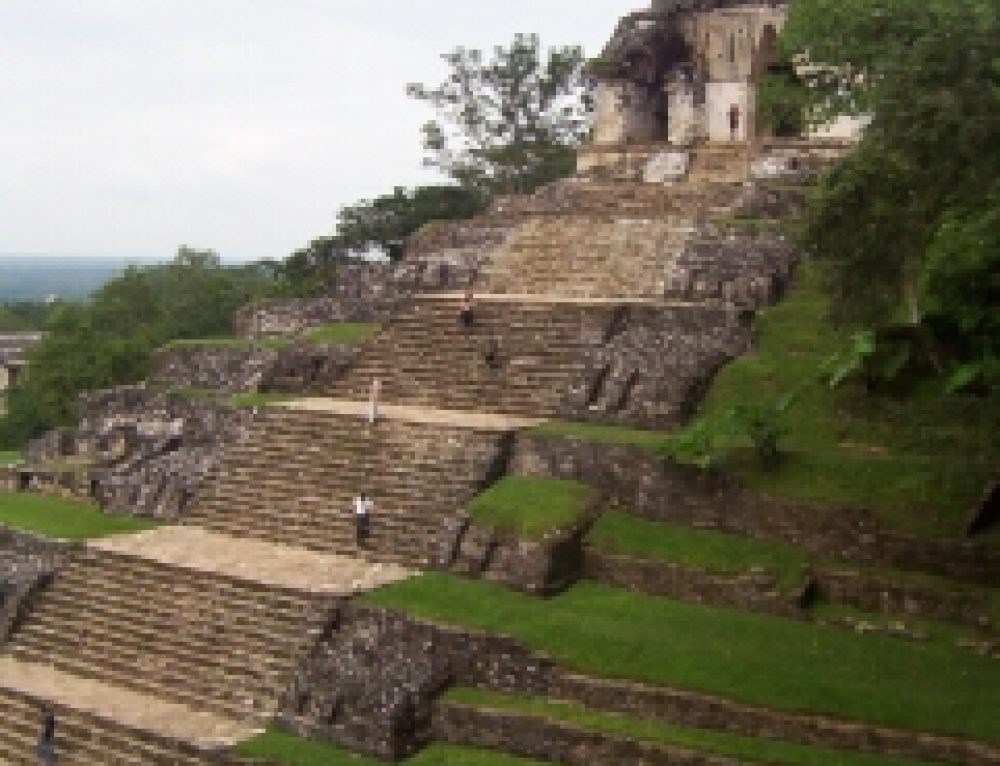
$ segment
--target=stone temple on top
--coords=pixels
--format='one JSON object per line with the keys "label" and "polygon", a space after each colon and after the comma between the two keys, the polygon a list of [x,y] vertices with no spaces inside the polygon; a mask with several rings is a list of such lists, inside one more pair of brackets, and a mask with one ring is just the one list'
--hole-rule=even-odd
{"label": "stone temple on top", "polygon": [[697,141],[746,141],[756,134],[754,84],[775,60],[775,41],[787,15],[788,4],[745,0],[653,0],[651,8],[623,18],[610,42],[591,66],[597,83],[594,145],[600,146],[665,142],[685,146]]}

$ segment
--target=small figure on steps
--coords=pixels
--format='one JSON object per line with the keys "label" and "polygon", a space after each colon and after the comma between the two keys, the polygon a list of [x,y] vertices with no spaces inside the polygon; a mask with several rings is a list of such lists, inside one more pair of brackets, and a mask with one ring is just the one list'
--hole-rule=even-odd
{"label": "small figure on steps", "polygon": [[488,367],[494,370],[500,368],[500,339],[496,337],[491,336],[484,344],[482,349],[484,361]]}
{"label": "small figure on steps", "polygon": [[741,110],[738,104],[732,103],[728,113],[730,127],[731,141],[735,142],[737,140],[740,123]]}
{"label": "small figure on steps", "polygon": [[57,763],[58,758],[55,751],[55,737],[56,719],[53,707],[49,704],[45,704],[42,709],[41,721],[42,729],[37,742],[36,751],[40,763],[48,766]]}
{"label": "small figure on steps", "polygon": [[465,294],[459,310],[459,323],[466,331],[471,330],[474,322],[473,303],[473,293],[468,290]]}
{"label": "small figure on steps", "polygon": [[381,390],[381,381],[378,377],[372,379],[369,403],[369,423],[374,424],[378,416],[378,406]]}
{"label": "small figure on steps", "polygon": [[374,508],[374,501],[362,492],[359,496],[354,499],[355,513],[356,543],[358,547],[362,547],[366,542],[370,533],[370,520],[371,513]]}

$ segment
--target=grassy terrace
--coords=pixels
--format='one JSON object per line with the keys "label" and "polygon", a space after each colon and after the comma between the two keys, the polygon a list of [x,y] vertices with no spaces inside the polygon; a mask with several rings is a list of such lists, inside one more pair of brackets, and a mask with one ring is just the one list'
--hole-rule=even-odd
{"label": "grassy terrace", "polygon": [[[783,463],[776,472],[762,471],[745,437],[720,437],[715,447],[726,456],[725,465],[746,485],[774,495],[868,508],[876,512],[889,526],[915,535],[961,537],[967,514],[980,497],[986,482],[1000,471],[1000,399],[943,393],[943,380],[922,380],[895,394],[866,394],[859,386],[847,385],[832,391],[822,378],[823,363],[849,346],[851,331],[834,329],[825,319],[828,306],[815,269],[808,263],[800,267],[792,290],[783,302],[758,314],[754,351],[726,365],[714,379],[698,416],[709,423],[721,421],[735,405],[756,403],[797,391],[797,398],[784,416]],[[559,421],[533,428],[532,433],[659,449],[683,461],[692,456],[674,445],[668,432]],[[1000,543],[1000,530],[986,536]]]}
{"label": "grassy terrace", "polygon": [[752,567],[760,567],[775,575],[783,586],[792,587],[802,581],[802,570],[809,558],[800,550],[784,543],[745,538],[735,535],[706,530],[698,530],[683,525],[645,520],[617,510],[609,510],[604,513],[591,530],[587,539],[590,544],[607,552],[639,558],[670,562],[704,569],[721,574],[744,572]]}
{"label": "grassy terrace", "polygon": [[26,493],[0,492],[0,523],[19,529],[58,539],[77,540],[101,537],[113,534],[138,531],[155,527],[155,523],[148,520],[102,513],[96,506],[56,497]]}
{"label": "grassy terrace", "polygon": [[596,584],[579,584],[559,596],[544,601],[490,584],[438,573],[429,573],[364,596],[366,602],[401,609],[423,619],[473,627],[517,637],[535,649],[548,653],[563,665],[590,675],[700,690],[749,703],[790,710],[807,710],[904,728],[951,733],[1000,742],[995,712],[1000,706],[1000,663],[941,642],[909,643],[878,635],[857,635],[843,629],[642,595]]}
{"label": "grassy terrace", "polygon": [[[381,766],[385,762],[351,753],[329,744],[271,730],[240,744],[235,750],[244,757],[265,759],[288,766]],[[403,762],[409,766],[539,766],[541,762],[523,759],[484,750],[446,745],[433,745]]]}
{"label": "grassy terrace", "polygon": [[678,726],[660,722],[595,711],[574,703],[516,696],[478,689],[456,688],[444,695],[446,700],[473,706],[505,710],[567,723],[590,730],[645,741],[657,745],[685,748],[708,754],[792,766],[906,766],[932,766],[929,762],[878,755],[872,755],[730,734]]}
{"label": "grassy terrace", "polygon": [[473,499],[468,508],[470,515],[477,523],[532,539],[542,539],[547,533],[571,528],[578,522],[584,512],[591,489],[577,482],[535,477],[510,476],[504,478]]}
{"label": "grassy terrace", "polygon": [[22,457],[22,453],[18,451],[10,451],[0,450],[0,465],[7,465],[19,461]]}

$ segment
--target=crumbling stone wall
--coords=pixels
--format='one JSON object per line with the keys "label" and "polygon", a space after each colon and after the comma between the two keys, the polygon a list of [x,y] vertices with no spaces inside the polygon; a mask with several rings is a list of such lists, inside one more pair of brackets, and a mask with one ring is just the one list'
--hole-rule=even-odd
{"label": "crumbling stone wall", "polygon": [[421,622],[391,610],[343,603],[331,631],[320,642],[298,670],[286,696],[286,703],[281,717],[284,725],[304,735],[328,739],[355,750],[391,760],[403,757],[428,742],[431,735],[431,708],[434,698],[449,684],[478,685],[525,694],[546,693],[553,683],[554,665],[510,638]]}
{"label": "crumbling stone wall", "polygon": [[52,432],[28,444],[25,454],[26,466],[18,470],[30,481],[33,475],[45,476],[51,465],[72,462],[84,467],[87,490],[104,508],[119,512],[169,519],[175,518],[183,512],[197,493],[205,477],[218,467],[224,448],[245,439],[255,416],[252,411],[230,406],[213,399],[187,397],[150,391],[142,387],[124,387],[82,394],[79,405],[80,419],[76,429]]}
{"label": "crumbling stone wall", "polygon": [[609,339],[589,353],[584,369],[570,386],[560,415],[570,418],[651,427],[667,427],[680,423],[690,415],[717,371],[726,362],[749,349],[751,337],[750,314],[738,310],[704,307],[623,306],[609,329]]}
{"label": "crumbling stone wall", "polygon": [[298,342],[284,348],[195,348],[163,349],[154,354],[149,382],[153,387],[207,389],[222,393],[255,392],[260,391],[290,393],[320,392],[326,390],[348,370],[361,353],[363,346],[359,344]]}

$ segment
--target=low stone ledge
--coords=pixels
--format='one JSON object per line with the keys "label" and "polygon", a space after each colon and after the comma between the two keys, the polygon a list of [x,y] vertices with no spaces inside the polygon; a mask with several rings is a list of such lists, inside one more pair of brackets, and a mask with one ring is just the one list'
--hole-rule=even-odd
{"label": "low stone ledge", "polygon": [[625,764],[646,764],[651,766],[742,766],[748,762],[649,743],[617,735],[590,730],[566,723],[514,712],[469,706],[450,702],[439,702],[434,707],[432,729],[434,739],[452,744],[481,747],[554,762],[587,766],[621,766]]}
{"label": "low stone ledge", "polygon": [[874,514],[864,509],[836,507],[763,495],[740,487],[733,477],[660,457],[649,449],[531,433],[518,434],[510,469],[512,473],[583,481],[605,493],[611,503],[650,520],[673,522],[748,536],[786,541],[823,557],[866,565],[878,563],[897,568],[925,572],[988,585],[1000,584],[1000,553],[983,544],[957,539],[942,540],[918,538],[883,529]]}
{"label": "low stone ledge", "polygon": [[659,719],[686,726],[714,729],[742,735],[782,740],[856,751],[967,765],[1000,766],[1000,748],[979,741],[885,727],[823,716],[752,706],[701,693],[628,682],[597,679],[568,673],[561,675],[552,694],[594,708],[644,718]]}
{"label": "low stone ledge", "polygon": [[950,622],[976,627],[989,627],[992,621],[992,609],[988,598],[984,595],[952,589],[938,589],[911,583],[901,582],[853,571],[818,570],[815,574],[816,583],[820,594],[830,602],[851,606],[864,611],[899,615],[928,620]]}
{"label": "low stone ledge", "polygon": [[584,550],[584,577],[614,586],[650,594],[666,596],[696,603],[729,606],[747,610],[790,616],[801,616],[802,612],[798,605],[809,579],[804,576],[802,586],[794,593],[783,593],[775,577],[765,572],[751,571],[730,575],[715,574],[703,569],[685,566],[670,562],[647,560],[609,553],[587,546]]}

